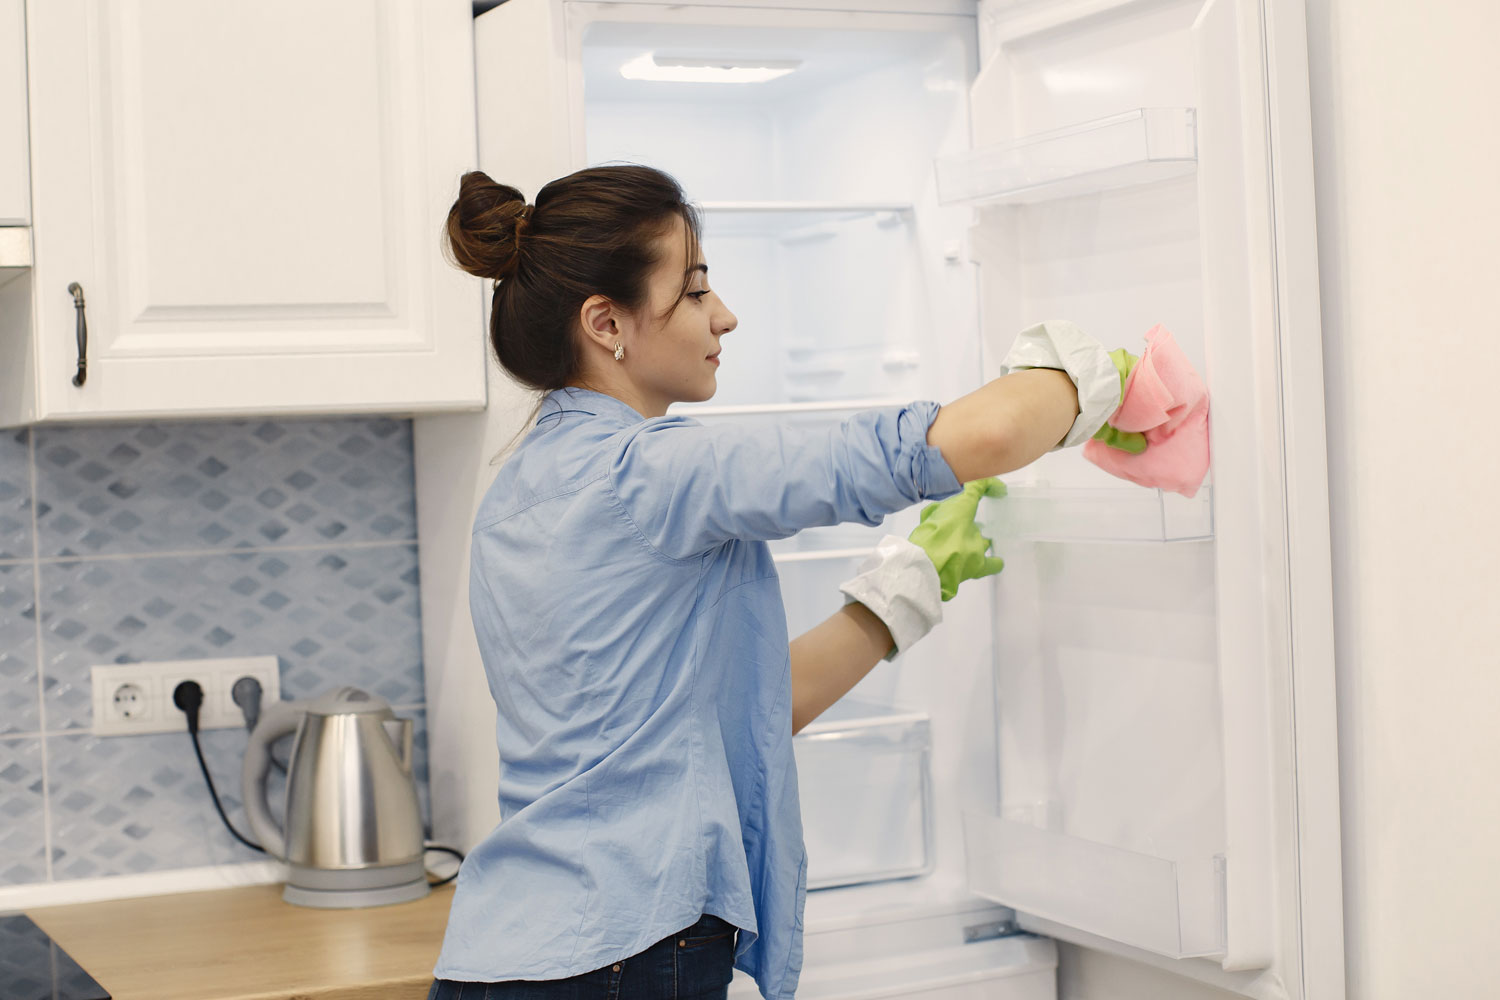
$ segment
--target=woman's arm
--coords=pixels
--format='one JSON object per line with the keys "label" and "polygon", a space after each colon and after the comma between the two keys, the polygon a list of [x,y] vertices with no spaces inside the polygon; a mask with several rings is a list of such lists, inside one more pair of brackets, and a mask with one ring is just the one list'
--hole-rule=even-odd
{"label": "woman's arm", "polygon": [[[960,483],[1010,471],[1025,466],[1050,450],[1067,434],[1079,412],[1077,391],[1066,372],[1038,368],[1014,373],[995,380],[940,409],[928,431],[927,444],[938,447]],[[861,603],[851,603],[791,643],[792,731],[798,732],[850,690],[891,651],[894,643],[885,623]]]}
{"label": "woman's arm", "polygon": [[928,430],[927,443],[939,448],[960,483],[1000,475],[1028,465],[1057,445],[1068,433],[1079,413],[1078,392],[1068,374],[1059,370],[1035,368],[1003,376],[941,408]]}
{"label": "woman's arm", "polygon": [[792,696],[792,732],[797,733],[846,693],[892,650],[893,641],[886,625],[862,604],[849,603],[824,621],[790,643]]}

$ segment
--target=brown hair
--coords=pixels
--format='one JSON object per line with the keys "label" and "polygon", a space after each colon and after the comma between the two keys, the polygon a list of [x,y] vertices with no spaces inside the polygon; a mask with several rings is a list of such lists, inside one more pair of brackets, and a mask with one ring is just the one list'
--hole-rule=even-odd
{"label": "brown hair", "polygon": [[[660,262],[656,241],[671,228],[673,217],[685,222],[689,266],[695,262],[702,229],[698,215],[673,177],[653,168],[635,165],[590,167],[550,182],[539,191],[533,208],[521,192],[476,170],[462,176],[459,195],[447,217],[447,240],[453,261],[469,273],[495,281],[490,318],[490,341],[498,361],[514,378],[533,389],[548,391],[574,384],[581,371],[581,351],[575,332],[582,303],[592,295],[601,295],[628,311],[637,312],[647,304],[649,272]],[[691,275],[686,273],[673,311],[690,288]]]}

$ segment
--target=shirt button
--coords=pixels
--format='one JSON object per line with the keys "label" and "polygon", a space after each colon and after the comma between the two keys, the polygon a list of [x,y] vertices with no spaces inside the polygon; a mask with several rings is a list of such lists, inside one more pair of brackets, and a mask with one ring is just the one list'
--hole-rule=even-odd
{"label": "shirt button", "polygon": [[680,940],[679,943],[679,947],[685,947],[686,944],[685,940]]}
{"label": "shirt button", "polygon": [[612,967],[614,972],[620,972],[622,967],[620,964],[616,964]]}

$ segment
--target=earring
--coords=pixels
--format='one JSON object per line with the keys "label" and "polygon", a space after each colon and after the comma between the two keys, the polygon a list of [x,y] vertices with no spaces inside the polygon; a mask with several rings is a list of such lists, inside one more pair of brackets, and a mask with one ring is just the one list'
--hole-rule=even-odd
{"label": "earring", "polygon": [[613,355],[615,360],[618,362],[623,360],[624,352],[623,344],[617,341],[615,345]]}

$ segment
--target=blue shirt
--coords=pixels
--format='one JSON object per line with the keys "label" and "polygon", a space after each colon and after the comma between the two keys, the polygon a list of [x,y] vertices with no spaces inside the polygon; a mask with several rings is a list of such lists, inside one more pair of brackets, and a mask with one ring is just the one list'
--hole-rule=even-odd
{"label": "blue shirt", "polygon": [[836,427],[812,429],[715,425],[673,415],[647,419],[611,396],[572,388],[548,394],[536,425],[500,471],[478,508],[471,546],[470,606],[498,722],[500,823],[463,861],[435,976],[471,982],[563,978],[613,965],[711,913],[741,928],[734,964],[755,979],[767,1000],[793,997],[801,967],[806,865],[792,746],[789,643],[776,571],[766,541],[809,527],[849,521],[871,524],[922,499],[952,495],[960,484],[926,434],[938,408],[930,402],[859,413]]}

